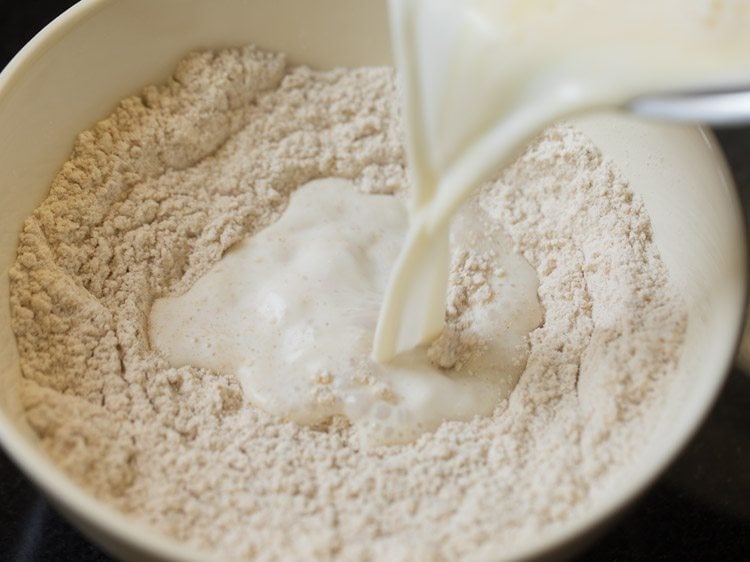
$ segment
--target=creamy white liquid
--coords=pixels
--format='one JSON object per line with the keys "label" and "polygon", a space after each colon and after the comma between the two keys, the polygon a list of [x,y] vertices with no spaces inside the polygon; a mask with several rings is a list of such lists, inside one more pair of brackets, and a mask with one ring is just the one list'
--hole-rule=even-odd
{"label": "creamy white liquid", "polygon": [[347,417],[365,444],[374,445],[408,441],[448,419],[460,420],[489,413],[512,389],[525,365],[528,333],[540,324],[542,313],[537,297],[538,278],[529,264],[512,252],[512,243],[476,203],[469,206],[456,219],[451,236],[455,252],[495,253],[497,274],[488,279],[488,291],[493,295],[465,311],[480,345],[460,369],[445,371],[431,365],[424,347],[403,354],[385,365],[371,360],[371,344],[385,287],[409,222],[403,205],[393,196],[360,194],[348,181],[331,179],[312,182],[296,191],[280,220],[234,247],[184,295],[156,300],[150,316],[151,343],[175,366],[190,365],[238,374],[246,399],[265,411],[303,424],[314,425],[338,415]]}
{"label": "creamy white liquid", "polygon": [[620,106],[638,94],[735,85],[750,85],[750,1],[742,0],[390,0],[394,54],[401,75],[409,159],[414,187],[407,240],[391,279],[380,315],[373,351],[374,359],[387,362],[399,352],[430,341],[442,330],[444,297],[448,272],[447,225],[451,216],[476,186],[511,160],[528,140],[553,121],[581,110]]}

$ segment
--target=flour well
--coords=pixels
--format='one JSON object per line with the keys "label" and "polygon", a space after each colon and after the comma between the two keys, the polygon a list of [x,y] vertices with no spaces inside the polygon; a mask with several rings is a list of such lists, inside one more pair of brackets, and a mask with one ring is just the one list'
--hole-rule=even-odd
{"label": "flour well", "polygon": [[[427,560],[492,555],[532,539],[589,511],[639,457],[644,442],[659,417],[659,405],[680,352],[687,315],[652,242],[648,216],[620,173],[576,130],[562,124],[547,131],[502,175],[484,185],[476,199],[537,272],[545,323],[531,334],[527,364],[513,392],[488,415],[444,424],[410,444],[361,450],[349,427],[335,422],[315,429],[283,421],[245,403],[238,380],[230,374],[192,367],[173,368],[148,343],[148,316],[154,299],[185,293],[234,244],[277,220],[294,189],[316,178],[337,177],[351,180],[361,192],[404,195],[408,187],[391,69],[318,71],[285,65],[283,57],[247,48],[194,54],[180,64],[172,81],[123,101],[111,116],[79,136],[70,159],[55,179],[49,196],[25,223],[11,277],[11,308],[23,367],[22,396],[28,420],[48,454],[73,479],[101,499],[177,539],[228,557],[264,560],[315,559]],[[432,359],[446,368],[454,367],[471,338],[462,327],[469,299],[481,298],[469,281],[492,273],[492,255],[456,256],[447,311],[457,330],[445,334]]]}
{"label": "flour well", "polygon": [[151,345],[176,367],[191,365],[237,375],[247,401],[267,412],[306,425],[329,424],[334,416],[342,416],[364,446],[410,442],[426,431],[434,431],[444,420],[467,420],[477,415],[487,415],[509,395],[526,364],[529,332],[540,326],[542,313],[537,296],[538,278],[529,264],[513,252],[512,243],[479,205],[468,205],[451,229],[455,261],[452,291],[464,297],[455,301],[448,329],[436,344],[404,353],[385,365],[370,358],[378,314],[388,280],[408,227],[405,207],[393,196],[358,193],[353,183],[326,178],[303,185],[294,192],[283,215],[273,224],[234,247],[184,294],[154,301],[149,323]]}

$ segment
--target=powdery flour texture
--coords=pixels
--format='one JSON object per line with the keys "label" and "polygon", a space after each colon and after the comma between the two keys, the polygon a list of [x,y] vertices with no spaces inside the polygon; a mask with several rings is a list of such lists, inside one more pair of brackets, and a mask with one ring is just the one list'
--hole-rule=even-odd
{"label": "powdery flour texture", "polygon": [[[265,560],[449,560],[498,554],[578,516],[591,507],[638,456],[639,445],[659,414],[659,404],[678,358],[686,320],[685,308],[671,287],[653,242],[646,212],[619,172],[576,129],[561,125],[548,130],[504,173],[484,187],[477,197],[540,275],[539,298],[545,310],[543,325],[531,334],[528,363],[513,394],[489,416],[445,424],[411,444],[360,450],[345,424],[313,429],[278,420],[244,403],[238,381],[231,375],[194,368],[172,368],[148,344],[148,314],[154,298],[183,292],[236,242],[271,223],[283,210],[291,192],[314,177],[349,177],[362,191],[401,195],[408,186],[391,68],[320,71],[287,66],[283,56],[246,48],[188,55],[169,82],[122,101],[112,115],[78,137],[71,156],[54,180],[49,196],[25,223],[11,277],[11,307],[23,366],[22,397],[28,420],[49,456],[74,480],[102,500],[179,541],[229,557]],[[452,296],[472,293],[453,287]]]}

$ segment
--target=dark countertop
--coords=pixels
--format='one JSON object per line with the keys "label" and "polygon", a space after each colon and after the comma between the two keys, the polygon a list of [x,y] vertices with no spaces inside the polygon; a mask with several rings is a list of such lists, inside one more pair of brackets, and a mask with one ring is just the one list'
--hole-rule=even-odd
{"label": "dark countertop", "polygon": [[[730,375],[724,390],[708,419],[687,448],[645,496],[602,538],[588,552],[577,558],[579,562],[640,560],[655,561],[719,559],[728,561],[748,559],[750,551],[750,377],[735,369]],[[0,559],[19,562],[37,562],[57,560],[74,560],[80,562],[102,562],[111,560],[60,517],[0,450]],[[40,0],[0,0],[0,68],[40,29],[74,2],[66,0],[48,1]],[[750,198],[750,127],[717,132],[744,198]]]}

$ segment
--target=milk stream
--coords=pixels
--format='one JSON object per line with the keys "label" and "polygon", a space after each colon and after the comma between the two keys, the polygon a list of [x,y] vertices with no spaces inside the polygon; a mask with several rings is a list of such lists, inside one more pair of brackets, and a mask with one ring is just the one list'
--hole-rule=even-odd
{"label": "milk stream", "polygon": [[442,331],[448,262],[447,225],[455,212],[477,186],[513,159],[529,140],[554,121],[584,110],[620,107],[638,94],[690,90],[699,88],[750,85],[750,3],[746,0],[595,0],[390,0],[392,39],[402,87],[407,149],[413,186],[409,231],[386,290],[373,345],[373,358],[385,363],[401,352],[429,342]]}

